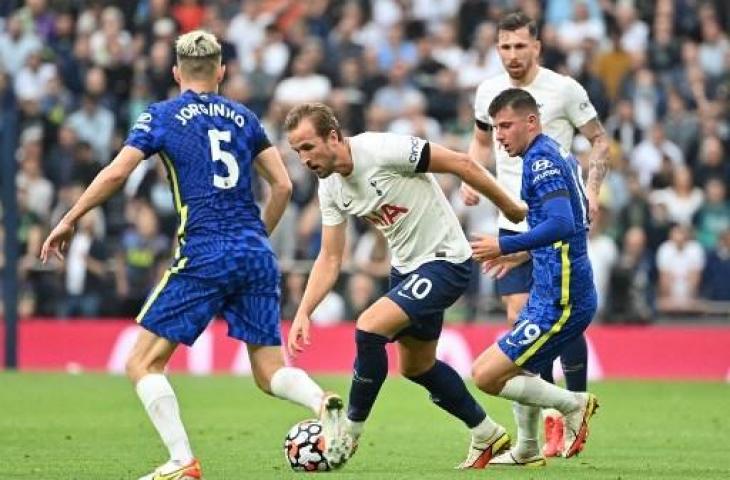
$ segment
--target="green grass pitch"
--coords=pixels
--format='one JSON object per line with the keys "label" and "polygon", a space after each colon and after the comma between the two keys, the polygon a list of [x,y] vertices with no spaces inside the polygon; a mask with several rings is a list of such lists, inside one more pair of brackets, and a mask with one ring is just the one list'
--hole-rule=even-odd
{"label": "green grass pitch", "polygon": [[[563,479],[730,479],[730,386],[721,383],[603,382],[590,386],[602,405],[594,419],[586,450],[573,460],[554,459],[542,469],[490,468],[484,471],[455,471],[451,468],[464,458],[469,434],[461,424],[431,404],[422,389],[396,376],[386,382],[356,456],[340,472],[317,474],[325,478],[408,479],[474,478]],[[0,464],[3,479],[135,479],[165,460],[165,451],[128,382],[124,378],[104,375],[27,374],[0,373]],[[201,460],[206,480],[302,478],[306,474],[290,472],[282,456],[282,441],[289,427],[299,420],[311,416],[308,411],[257,392],[250,379],[225,376],[195,377],[172,375],[194,451]],[[515,432],[509,402],[476,394],[495,419]],[[348,379],[343,377],[319,377],[324,387],[347,393]]]}

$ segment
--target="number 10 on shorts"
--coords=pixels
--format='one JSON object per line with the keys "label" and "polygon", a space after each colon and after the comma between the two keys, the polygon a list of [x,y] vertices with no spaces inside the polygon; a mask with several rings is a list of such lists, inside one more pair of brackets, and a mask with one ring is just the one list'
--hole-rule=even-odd
{"label": "number 10 on shorts", "polygon": [[417,299],[423,299],[429,294],[432,288],[432,284],[431,280],[425,277],[420,277],[419,273],[413,273],[399,290],[407,295],[409,292]]}

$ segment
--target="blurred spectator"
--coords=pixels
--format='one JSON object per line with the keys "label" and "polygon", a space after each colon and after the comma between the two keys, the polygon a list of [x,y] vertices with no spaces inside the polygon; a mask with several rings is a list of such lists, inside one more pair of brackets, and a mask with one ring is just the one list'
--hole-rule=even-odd
{"label": "blurred spectator", "polygon": [[699,63],[702,69],[707,75],[713,79],[720,77],[723,73],[725,69],[725,56],[730,49],[730,42],[725,34],[721,29],[716,17],[712,16],[705,16],[701,21],[701,34],[702,40],[699,49],[698,55]]}
{"label": "blurred spectator", "polygon": [[672,89],[668,91],[667,101],[668,109],[663,124],[666,136],[671,139],[680,149],[684,157],[690,165],[694,165],[695,154],[700,130],[699,119],[695,113],[687,110],[685,99],[681,97],[676,90]]}
{"label": "blurred spectator", "polygon": [[597,295],[597,310],[596,314],[599,318],[603,316],[609,292],[611,273],[618,259],[618,250],[613,240],[603,232],[608,219],[606,217],[608,213],[605,208],[600,208],[599,213],[596,218],[592,219],[592,224],[589,231],[588,246],[588,256],[591,261],[596,289]]}
{"label": "blurred spectator", "polygon": [[649,36],[649,28],[643,21],[638,18],[637,13],[632,2],[621,1],[617,3],[615,10],[615,20],[621,34],[621,44],[623,49],[631,54],[642,54],[646,49]]}
{"label": "blurred spectator", "polygon": [[704,202],[694,217],[693,222],[695,226],[697,234],[697,239],[706,250],[711,251],[715,249],[720,235],[729,230],[730,230],[730,204],[728,204],[726,197],[726,185],[721,179],[713,178],[708,180],[705,186]]}
{"label": "blurred spectator", "polygon": [[633,108],[633,103],[627,99],[621,99],[618,103],[613,114],[611,114],[605,123],[605,127],[608,135],[616,141],[620,146],[624,155],[629,156],[636,146],[641,142],[642,136],[641,128],[637,125],[634,119]]}
{"label": "blurred spectator", "polygon": [[457,71],[458,77],[458,85],[463,89],[469,89],[476,88],[485,78],[489,78],[505,70],[497,52],[497,32],[495,24],[491,22],[484,22],[478,26],[471,48],[464,55],[462,64]]}
{"label": "blurred spectator", "polygon": [[274,93],[274,99],[283,104],[286,110],[298,103],[316,101],[325,101],[331,90],[331,84],[328,78],[315,72],[316,63],[316,59],[310,55],[302,53],[297,56],[293,61],[292,76],[286,78],[279,83]]}
{"label": "blurred spectator", "polygon": [[64,287],[66,298],[60,306],[58,315],[62,317],[77,316],[94,317],[100,315],[103,292],[108,288],[106,283],[108,270],[106,265],[107,255],[105,244],[94,232],[94,227],[98,210],[92,210],[80,219],[76,232],[70,243],[64,265]]}
{"label": "blurred spectator", "polygon": [[47,221],[52,205],[54,198],[54,186],[48,179],[43,176],[42,165],[42,148],[40,142],[36,141],[25,141],[20,149],[20,169],[16,178],[16,183],[19,189],[28,192],[26,203],[28,210],[34,213],[40,220]]}
{"label": "blurred spectator", "polygon": [[29,102],[39,103],[47,91],[49,83],[56,75],[56,69],[55,65],[42,62],[41,50],[31,51],[27,58],[25,65],[17,73],[15,77],[15,95],[22,103]]}
{"label": "blurred spectator", "polygon": [[164,261],[170,252],[169,241],[159,233],[158,221],[154,211],[148,204],[137,201],[130,208],[131,219],[132,223],[122,236],[120,248],[116,255],[115,277],[116,281],[116,290],[120,303],[118,309],[119,315],[134,316],[141,310],[145,300],[157,281]]}
{"label": "blurred spectator", "polygon": [[666,207],[671,222],[678,223],[687,226],[691,226],[693,217],[702,204],[703,200],[702,190],[694,186],[691,170],[685,166],[676,166],[673,171],[673,176],[672,183],[669,187],[654,191],[650,197],[650,201],[655,204],[662,204]]}
{"label": "blurred spectator", "polygon": [[644,187],[649,186],[653,175],[660,170],[663,157],[667,156],[675,167],[684,164],[684,158],[680,149],[675,143],[666,138],[664,129],[661,124],[655,124],[651,128],[647,138],[637,145],[631,155],[630,166],[638,173],[640,182]]}
{"label": "blurred spectator", "polygon": [[12,76],[16,75],[26,63],[28,58],[32,53],[40,50],[42,45],[35,33],[24,30],[21,16],[17,13],[12,15],[7,19],[4,32],[0,32],[0,69],[6,71]]}
{"label": "blurred spectator", "polygon": [[99,104],[98,96],[88,93],[83,96],[81,108],[70,115],[68,121],[69,127],[73,129],[78,138],[87,142],[92,146],[95,155],[95,159],[99,164],[104,165],[109,162],[111,153],[111,145],[112,135],[115,124],[114,116],[111,111]]}
{"label": "blurred spectator", "polygon": [[605,26],[601,15],[592,17],[591,18],[588,5],[585,0],[574,1],[572,7],[572,18],[566,20],[559,24],[558,29],[558,37],[560,45],[562,49],[568,51],[579,48],[584,40],[589,39],[598,42],[605,36]]}
{"label": "blurred spectator", "polygon": [[378,64],[381,70],[389,70],[397,63],[402,63],[409,67],[414,66],[417,60],[417,50],[415,44],[409,40],[405,38],[404,28],[402,24],[394,24],[389,28],[386,36],[379,44],[377,48]]}
{"label": "blurred spectator", "polygon": [[399,61],[390,69],[390,73],[388,79],[388,84],[377,90],[373,99],[373,105],[387,111],[391,119],[403,115],[405,112],[409,103],[416,101],[415,98],[423,99],[423,94],[410,82],[408,66],[404,63]]}
{"label": "blurred spectator", "polygon": [[707,259],[707,265],[703,273],[702,288],[704,298],[713,301],[717,301],[730,302],[730,283],[728,280],[730,277],[730,229],[727,229],[720,234],[718,243],[716,248],[709,253]]}
{"label": "blurred spectator", "polygon": [[17,13],[24,25],[24,31],[36,34],[44,42],[48,42],[53,36],[55,23],[54,22],[54,13],[48,10],[47,0],[25,0],[25,6],[19,9]]}
{"label": "blurred spectator", "polygon": [[124,29],[124,19],[122,11],[118,8],[114,6],[108,6],[102,11],[100,21],[101,24],[99,29],[92,32],[89,38],[89,44],[91,57],[95,65],[102,67],[107,67],[112,63],[114,53],[117,52],[122,55],[125,61],[130,60],[132,53],[132,38],[129,32]]}
{"label": "blurred spectator", "polygon": [[357,320],[361,313],[364,311],[377,300],[378,294],[374,280],[371,276],[361,272],[356,272],[348,277],[346,291],[345,304],[346,304],[344,316],[346,320],[353,321]]}
{"label": "blurred spectator", "polygon": [[172,8],[172,15],[180,27],[180,34],[186,33],[193,30],[200,28],[205,11],[203,6],[199,4],[199,0],[180,0]]}
{"label": "blurred spectator", "polygon": [[611,273],[610,284],[610,297],[607,303],[606,321],[615,322],[638,322],[643,323],[651,320],[653,312],[651,301],[652,269],[652,262],[651,255],[647,248],[645,232],[639,227],[632,227],[626,231],[623,238],[622,251]]}
{"label": "blurred spectator", "polygon": [[696,179],[699,184],[705,184],[709,179],[716,178],[722,180],[726,185],[730,185],[730,163],[725,155],[725,148],[722,142],[717,136],[712,135],[701,138],[701,143],[699,155],[699,162],[696,168]]}
{"label": "blurred spectator", "polygon": [[618,32],[614,28],[610,34],[610,43],[611,47],[598,52],[595,57],[593,67],[593,71],[602,81],[605,86],[606,92],[610,100],[614,101],[618,99],[621,82],[627,73],[631,70],[632,64],[631,56],[627,52],[622,49]]}
{"label": "blurred spectator", "polygon": [[657,302],[657,306],[660,311],[668,313],[694,312],[698,310],[699,290],[702,271],[705,265],[705,254],[700,244],[691,238],[691,232],[690,227],[683,225],[676,225],[671,229],[669,239],[660,246],[656,258],[658,272],[659,276]]}

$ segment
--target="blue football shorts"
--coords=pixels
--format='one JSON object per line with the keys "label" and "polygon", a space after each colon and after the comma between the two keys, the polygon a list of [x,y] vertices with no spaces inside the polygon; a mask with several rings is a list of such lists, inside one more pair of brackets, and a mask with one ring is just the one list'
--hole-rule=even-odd
{"label": "blue football shorts", "polygon": [[275,346],[281,345],[280,322],[280,274],[276,257],[272,252],[264,251],[193,252],[175,260],[151,294],[137,317],[137,321],[147,330],[171,341],[192,345],[213,318],[221,314],[228,325],[228,335],[250,344]]}
{"label": "blue football shorts", "polygon": [[439,338],[443,326],[444,311],[449,307],[467,290],[472,274],[473,263],[470,259],[462,263],[452,263],[442,260],[432,261],[422,265],[414,271],[405,274],[399,273],[396,269],[391,269],[390,280],[390,289],[386,296],[400,306],[409,317],[410,323],[407,327],[399,332],[396,337],[410,336],[423,341],[431,341]]}
{"label": "blue football shorts", "polygon": [[[533,270],[533,265],[532,258],[526,262],[511,270],[502,279],[496,279],[495,284],[496,293],[500,296],[504,296],[521,293],[529,293],[533,282],[532,276]],[[499,237],[519,234],[515,232],[509,230],[499,229]]]}
{"label": "blue football shorts", "polygon": [[521,312],[511,331],[502,336],[498,342],[500,349],[517,365],[530,372],[539,373],[544,367],[553,363],[554,359],[558,357],[567,344],[583,333],[593,319],[597,305],[595,295],[587,295],[567,305],[562,306],[555,302],[531,294],[526,305]]}

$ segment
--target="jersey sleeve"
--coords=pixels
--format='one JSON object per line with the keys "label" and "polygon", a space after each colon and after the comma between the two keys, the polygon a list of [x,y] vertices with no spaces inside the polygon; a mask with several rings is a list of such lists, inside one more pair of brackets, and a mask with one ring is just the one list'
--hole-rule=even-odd
{"label": "jersey sleeve", "polygon": [[162,149],[163,143],[164,129],[160,111],[155,104],[149,106],[146,110],[139,115],[136,121],[131,128],[124,145],[134,147],[141,151],[148,157],[156,153]]}
{"label": "jersey sleeve", "polygon": [[580,128],[591,120],[597,117],[597,113],[587,94],[586,90],[574,79],[569,78],[563,93],[565,99],[566,111],[566,116],[575,128]]}
{"label": "jersey sleeve", "polygon": [[426,171],[430,157],[430,149],[426,140],[413,136],[385,133],[379,134],[379,138],[376,144],[376,153],[375,157],[380,167],[391,170],[403,173],[421,173]]}
{"label": "jersey sleeve", "polygon": [[486,82],[479,85],[475,95],[474,108],[475,124],[476,122],[477,127],[485,131],[491,129],[492,125],[488,112],[489,106],[492,100],[492,97],[488,90]]}
{"label": "jersey sleeve", "polygon": [[537,155],[530,158],[525,165],[527,181],[536,198],[538,198],[543,202],[547,201],[559,192],[565,194],[568,190],[566,179],[562,171],[556,162],[552,159]]}
{"label": "jersey sleeve", "polygon": [[250,117],[252,136],[252,142],[251,147],[252,157],[255,157],[264,150],[272,146],[272,144],[268,137],[264,128],[257,116],[251,112]]}
{"label": "jersey sleeve", "polygon": [[318,187],[318,195],[322,219],[322,225],[327,226],[333,226],[338,225],[345,221],[346,217],[337,205],[333,196],[331,190],[327,184],[320,181]]}

